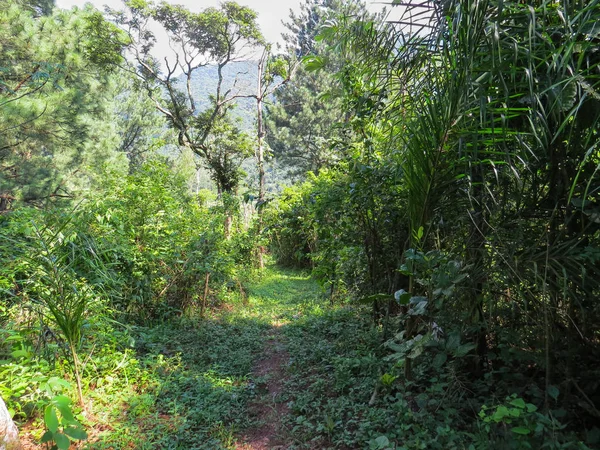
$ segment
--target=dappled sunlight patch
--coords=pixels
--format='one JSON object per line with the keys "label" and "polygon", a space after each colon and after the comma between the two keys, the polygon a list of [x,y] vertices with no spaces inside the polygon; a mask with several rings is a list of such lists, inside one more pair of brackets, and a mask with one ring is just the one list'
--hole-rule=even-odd
{"label": "dappled sunlight patch", "polygon": [[281,319],[277,319],[273,321],[272,320],[271,324],[273,327],[278,328],[285,327],[283,326],[289,325],[290,321],[289,320]]}
{"label": "dappled sunlight patch", "polygon": [[311,280],[311,274],[308,272],[298,272],[293,270],[277,269],[279,272],[273,275],[272,278],[277,280],[294,281],[302,281],[306,282]]}
{"label": "dappled sunlight patch", "polygon": [[[148,384],[143,388],[135,385],[127,386],[131,395],[123,402],[113,407],[109,416],[104,418],[103,432],[93,433],[90,448],[167,448],[169,442],[186,442],[192,446],[197,439],[213,443],[201,448],[212,448],[221,438],[213,442],[211,436],[216,433],[223,437],[224,428],[218,424],[227,423],[234,424],[243,422],[244,403],[249,394],[248,381],[245,376],[222,375],[218,368],[200,371],[198,367],[181,365],[181,355],[170,358],[174,365],[173,370],[165,370],[162,364],[146,367],[147,375],[153,378],[153,382]],[[145,363],[163,361],[170,362],[158,356],[158,358],[145,359]]]}
{"label": "dappled sunlight patch", "polygon": [[248,377],[256,354],[261,346],[261,335],[270,327],[268,319],[242,314],[246,309],[240,304],[231,311],[224,311],[203,321],[180,321],[149,328],[137,328],[135,336],[135,353],[123,355],[120,373],[104,376],[91,393],[99,415],[90,433],[89,448],[167,448],[177,442],[179,446],[207,449],[219,448],[227,442],[231,442],[236,430],[247,425],[246,404],[255,394]]}

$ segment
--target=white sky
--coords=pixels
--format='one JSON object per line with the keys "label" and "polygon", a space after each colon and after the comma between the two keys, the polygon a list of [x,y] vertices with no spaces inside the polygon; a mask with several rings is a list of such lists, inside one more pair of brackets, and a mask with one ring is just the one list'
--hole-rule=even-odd
{"label": "white sky", "polygon": [[[265,38],[270,42],[274,43],[281,42],[281,33],[287,31],[281,22],[288,19],[290,8],[297,12],[303,0],[236,0],[239,4],[250,7],[258,13],[258,22]],[[97,9],[104,10],[104,4],[115,9],[123,9],[123,4],[121,0],[56,0],[56,4],[59,8],[68,9],[74,6],[82,7],[85,3],[92,3]],[[192,11],[199,11],[207,7],[214,6],[218,6],[220,2],[216,0],[167,0],[169,3],[178,4],[185,6]],[[368,0],[369,8],[373,11],[377,11],[382,9],[383,5],[379,4],[375,4],[373,0]]]}

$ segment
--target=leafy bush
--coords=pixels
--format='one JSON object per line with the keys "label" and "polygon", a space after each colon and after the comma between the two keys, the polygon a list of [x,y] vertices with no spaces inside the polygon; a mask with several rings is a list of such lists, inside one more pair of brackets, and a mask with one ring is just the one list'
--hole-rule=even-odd
{"label": "leafy bush", "polygon": [[79,441],[87,439],[87,434],[82,426],[75,418],[70,406],[71,400],[67,397],[63,395],[58,395],[50,399],[44,410],[44,422],[47,429],[41,439],[42,443],[53,444],[50,449],[68,450],[71,444],[71,440]]}
{"label": "leafy bush", "polygon": [[[70,209],[42,210],[23,208],[0,216],[0,305],[0,332],[5,338],[0,346],[0,357],[5,363],[0,371],[1,393],[19,418],[38,417],[44,407],[50,420],[45,441],[64,447],[69,439],[83,435],[75,430],[62,400],[52,403],[55,396],[48,396],[38,387],[57,375],[74,378],[80,405],[86,405],[84,397],[90,385],[97,386],[130,366],[133,328],[131,324],[150,324],[162,320],[173,320],[184,313],[209,306],[217,302],[245,295],[243,284],[252,272],[256,247],[253,232],[238,232],[228,241],[223,234],[224,210],[219,207],[209,207],[203,199],[189,194],[184,179],[174,174],[165,161],[151,160],[126,179],[117,178],[106,180],[111,189]],[[64,423],[55,427],[56,407]]]}
{"label": "leafy bush", "polygon": [[268,219],[272,250],[278,262],[287,265],[313,268],[313,273],[332,298],[349,294],[355,299],[368,294],[391,293],[406,281],[396,273],[403,253],[398,251],[397,243],[406,239],[402,231],[405,220],[400,202],[401,194],[390,184],[394,176],[383,167],[358,165],[321,171],[318,176],[310,175],[308,180],[302,184],[285,190],[278,200],[269,206]]}

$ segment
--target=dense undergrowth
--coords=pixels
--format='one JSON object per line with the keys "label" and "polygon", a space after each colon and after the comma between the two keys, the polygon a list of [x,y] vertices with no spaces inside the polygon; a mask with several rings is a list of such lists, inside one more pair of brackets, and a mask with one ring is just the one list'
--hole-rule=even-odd
{"label": "dense undergrowth", "polygon": [[291,435],[301,443],[298,448],[440,449],[457,448],[487,449],[492,448],[593,448],[597,443],[594,431],[584,438],[587,443],[564,430],[565,411],[559,406],[544,414],[539,408],[542,398],[540,391],[533,395],[533,404],[522,397],[531,398],[536,387],[523,376],[513,382],[522,384],[522,389],[497,384],[505,379],[501,370],[481,380],[469,379],[461,373],[460,364],[451,363],[441,369],[433,354],[418,367],[418,381],[406,381],[398,368],[391,369],[385,358],[387,352],[381,347],[382,329],[371,324],[369,310],[350,307],[328,309],[324,314],[303,317],[285,329],[291,357],[290,378],[287,385],[293,414],[287,419]]}
{"label": "dense undergrowth", "polygon": [[[519,448],[548,446],[552,448],[586,448],[585,444],[562,431],[560,409],[541,415],[534,405],[523,400],[533,386],[526,386],[510,397],[508,387],[494,386],[496,373],[483,380],[468,380],[452,363],[441,370],[434,357],[418,367],[419,382],[406,382],[400,373],[391,371],[382,346],[383,328],[373,324],[369,308],[346,305],[331,306],[315,282],[304,273],[270,267],[258,278],[247,285],[247,300],[239,299],[212,311],[203,319],[184,317],[153,325],[134,325],[106,330],[86,362],[84,380],[87,411],[77,416],[90,435],[84,448],[179,448],[184,449],[235,448],[245,430],[261,425],[248,411],[248,404],[259,396],[259,387],[270,380],[252,377],[253,364],[262,356],[265,335],[274,325],[281,329],[289,359],[283,370],[286,376],[282,399],[289,407],[290,415],[282,418],[289,448],[482,448]],[[63,376],[60,363],[52,369],[30,354],[29,359],[14,353],[14,363],[6,365],[1,374],[6,387],[15,389],[24,384],[38,387],[9,405],[20,408],[17,419],[28,412],[29,420],[25,428],[31,441],[39,438],[44,428],[41,409],[47,400],[39,388],[50,380]],[[536,428],[535,436],[517,435],[513,430],[527,427]],[[11,368],[21,367],[19,378],[7,375]],[[27,351],[24,340],[13,340],[14,344]],[[62,393],[75,394],[72,388],[59,387]]]}
{"label": "dense undergrowth", "polygon": [[[337,150],[338,161],[285,191],[273,203],[269,232],[275,257],[283,264],[310,268],[333,304],[350,300],[355,305],[369,305],[372,323],[381,329],[381,347],[373,353],[388,400],[402,411],[391,420],[410,427],[397,442],[413,446],[473,446],[553,448],[598,444],[599,393],[598,284],[600,231],[598,225],[599,109],[598,3],[496,2],[466,0],[444,5],[407,2],[401,21],[385,24],[374,19],[343,15],[322,24],[317,41],[327,43],[306,58],[306,69],[334,75],[338,85],[327,94],[341,96],[343,117],[329,146]],[[431,416],[439,426],[439,438],[419,436],[420,444],[409,437],[421,425],[432,431]],[[334,439],[336,419],[327,411]],[[327,52],[344,55],[343,65]],[[389,423],[385,439],[396,438]],[[474,429],[472,417],[482,421]]]}
{"label": "dense undergrowth", "polygon": [[[193,317],[172,318],[161,324],[116,324],[103,330],[94,340],[93,348],[83,347],[82,353],[88,349],[82,374],[86,408],[72,407],[78,412],[77,417],[89,435],[85,448],[172,448],[201,449],[232,448],[244,430],[256,424],[256,419],[250,415],[246,405],[258,395],[257,387],[264,381],[252,378],[252,367],[262,350],[265,332],[275,323],[292,321],[293,317],[320,308],[317,285],[301,273],[271,269],[247,287],[247,298],[232,299],[228,304],[210,311],[204,319]],[[74,397],[75,385],[65,359],[59,357],[53,366],[34,354],[33,343],[13,332],[2,350],[18,349],[2,356],[6,359],[0,372],[4,396],[19,421],[25,423],[26,440],[34,445],[44,431],[43,410],[54,394],[61,393]],[[56,391],[44,392],[45,385],[56,386]]]}
{"label": "dense undergrowth", "polygon": [[[136,398],[133,416],[147,407],[148,395],[162,385],[166,392],[184,392],[187,377],[197,377],[199,393],[213,392],[214,396],[227,395],[235,378],[249,374],[252,353],[258,345],[257,332],[238,337],[245,345],[235,341],[236,326],[207,320],[210,311],[226,302],[246,300],[244,284],[251,276],[253,247],[245,233],[237,233],[233,239],[224,240],[222,228],[224,215],[220,207],[208,208],[203,197],[192,197],[187,193],[184,180],[173,176],[164,163],[155,160],[125,180],[113,179],[112,194],[90,199],[70,209],[42,210],[23,208],[0,218],[0,251],[4,266],[0,275],[1,295],[1,393],[18,421],[38,420],[43,416],[51,434],[47,438],[58,443],[66,435],[78,440],[83,434],[63,395],[66,391],[90,417],[79,416],[79,422],[93,424],[95,415],[104,416],[107,425],[122,417],[121,404],[129,397]],[[224,363],[228,370],[220,374],[210,356],[218,347],[209,336],[229,335],[233,333],[228,343],[248,352]],[[179,350],[167,349],[173,326],[184,336],[180,343],[191,360],[178,359]],[[201,422],[209,424],[207,433],[234,414],[232,406]],[[179,324],[185,318],[201,320],[206,333],[203,338],[192,336],[192,327]],[[156,428],[156,436],[167,439],[166,426]],[[120,430],[121,442],[127,442],[128,431]],[[64,378],[68,378],[75,393],[65,388]],[[212,344],[211,348],[201,346],[202,339]],[[163,321],[172,325],[156,328]],[[179,417],[173,413],[167,422]],[[167,346],[160,351],[160,341]]]}

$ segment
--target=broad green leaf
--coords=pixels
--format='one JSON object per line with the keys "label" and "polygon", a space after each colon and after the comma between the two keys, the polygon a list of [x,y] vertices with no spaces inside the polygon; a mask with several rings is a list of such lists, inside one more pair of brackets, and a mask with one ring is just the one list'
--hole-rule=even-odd
{"label": "broad green leaf", "polygon": [[54,440],[59,450],[68,450],[70,446],[70,441],[68,437],[64,434],[60,433],[55,433],[54,436]]}
{"label": "broad green leaf", "polygon": [[53,433],[49,430],[42,435],[40,442],[43,443],[51,442],[53,439]]}
{"label": "broad green leaf", "polygon": [[85,430],[83,428],[79,427],[70,426],[66,428],[65,427],[64,432],[65,434],[70,437],[77,440],[83,440],[87,439],[87,434]]}
{"label": "broad green leaf", "polygon": [[517,408],[512,408],[508,410],[511,417],[513,417],[517,418],[521,416],[521,410]]}
{"label": "broad green leaf", "polygon": [[501,422],[504,418],[509,416],[511,414],[510,413],[507,407],[503,405],[500,405],[496,410],[492,417],[493,417],[494,421],[499,422]]}
{"label": "broad green leaf", "polygon": [[60,390],[57,388],[62,388],[62,387],[66,388],[70,388],[70,383],[67,381],[61,378],[55,377],[51,377],[48,381],[48,385],[54,390]]}
{"label": "broad green leaf", "polygon": [[398,272],[404,275],[409,276],[413,275],[412,269],[411,271],[406,264],[402,264],[398,270]]}
{"label": "broad green leaf", "polygon": [[523,409],[526,407],[525,402],[522,398],[515,398],[509,403],[513,406]]}
{"label": "broad green leaf", "polygon": [[447,354],[445,353],[439,353],[434,357],[433,362],[433,366],[436,368],[441,368],[447,360]]}
{"label": "broad green leaf", "polygon": [[385,436],[380,436],[374,440],[376,443],[380,448],[385,447],[390,445],[390,443],[389,439]]}
{"label": "broad green leaf", "polygon": [[460,335],[457,333],[450,333],[448,337],[446,343],[446,349],[452,352],[459,347],[460,343]]}
{"label": "broad green leaf", "polygon": [[427,298],[422,296],[413,296],[412,298],[411,296],[410,302],[411,304],[416,305],[423,302],[427,302]]}
{"label": "broad green leaf", "polygon": [[417,316],[424,315],[426,311],[426,307],[428,303],[426,299],[423,297],[414,297],[412,298],[411,298],[410,302],[412,306],[408,313],[410,315]]}
{"label": "broad green leaf", "polygon": [[52,433],[56,433],[58,429],[59,423],[55,408],[52,404],[46,406],[44,416],[45,425]]}
{"label": "broad green leaf", "polygon": [[23,357],[24,358],[28,357],[30,353],[26,350],[22,349],[18,350],[16,350],[12,352],[11,351],[11,356],[16,359]]}
{"label": "broad green leaf", "polygon": [[394,297],[397,302],[402,305],[404,305],[408,304],[411,298],[411,294],[407,292],[403,289],[400,289],[394,293]]}
{"label": "broad green leaf", "polygon": [[556,386],[550,385],[548,387],[548,394],[552,399],[557,400],[560,393],[559,389]]}
{"label": "broad green leaf", "polygon": [[514,433],[522,435],[527,435],[532,431],[528,428],[524,427],[515,427],[510,430]]}
{"label": "broad green leaf", "polygon": [[68,422],[72,422],[75,420],[72,412],[70,407],[67,405],[63,404],[55,406],[57,407],[57,408],[60,412],[63,418],[64,419]]}
{"label": "broad green leaf", "polygon": [[404,355],[411,347],[412,343],[412,341],[408,341],[400,344],[392,342],[388,342],[384,345],[394,351],[398,354]]}
{"label": "broad green leaf", "polygon": [[453,352],[456,357],[463,357],[476,347],[476,345],[471,343],[472,344],[465,344],[459,345],[459,347]]}
{"label": "broad green leaf", "polygon": [[71,400],[66,396],[62,395],[58,395],[52,398],[52,403],[58,406],[68,406],[71,404]]}

